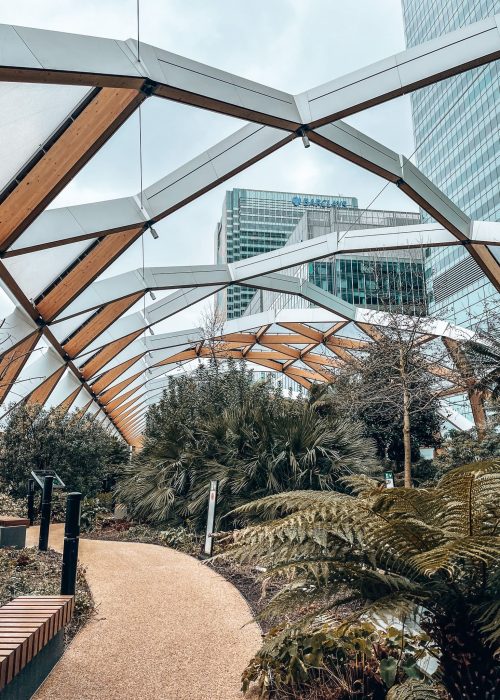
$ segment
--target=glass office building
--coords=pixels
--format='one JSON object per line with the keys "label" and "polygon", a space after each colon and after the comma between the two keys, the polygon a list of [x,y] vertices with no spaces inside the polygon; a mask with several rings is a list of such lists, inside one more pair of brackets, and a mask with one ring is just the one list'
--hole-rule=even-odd
{"label": "glass office building", "polygon": [[[338,195],[323,195],[234,189],[226,193],[221,219],[215,230],[215,258],[217,262],[232,262],[273,250],[286,245],[331,232],[344,233],[350,230],[417,224],[421,221],[419,213],[359,209],[357,198]],[[401,292],[405,300],[423,298],[422,276],[417,268],[421,263],[421,254],[410,251],[402,251],[375,261],[373,256],[337,256],[336,260],[316,262],[299,270],[291,270],[289,274],[301,274],[323,288],[355,304],[379,308],[381,299],[380,292],[381,287]],[[217,296],[217,304],[224,318],[234,319],[252,310],[259,311],[264,303],[270,308],[271,301],[266,292],[256,294],[254,289],[238,285],[229,288]],[[389,298],[397,299],[393,293]]]}
{"label": "glass office building", "polygon": [[[310,208],[327,211],[358,208],[357,198],[338,196],[321,196],[317,195],[242,189],[237,188],[226,192],[223,204],[222,216],[216,227],[215,236],[215,258],[217,263],[226,262],[230,263],[277,249],[285,245],[288,239],[305,212]],[[217,295],[217,304],[226,319],[238,318],[242,315],[255,293],[254,289],[241,285],[235,285]]]}
{"label": "glass office building", "polygon": [[[422,310],[426,302],[423,250],[413,249],[372,253],[343,254],[293,267],[282,272],[306,280],[356,306],[381,310],[392,309],[411,313]],[[362,210],[320,211],[312,209],[305,212],[287,241],[287,245],[294,244],[333,232],[341,239],[343,235],[350,236],[350,230],[410,225],[420,223],[420,215],[415,212],[405,212],[374,210]],[[273,309],[277,311],[286,308],[303,308],[312,305],[300,297],[264,290],[256,291],[244,315],[247,315]]]}
{"label": "glass office building", "polygon": [[[500,62],[496,61],[412,93],[411,97],[416,153],[418,167],[464,211],[474,220],[500,220],[500,151],[499,144],[500,122]],[[499,304],[499,295],[475,262],[462,247],[434,248],[426,252],[426,269],[429,312],[463,326],[469,326],[484,318],[488,310]],[[500,0],[402,0],[405,31],[407,47],[411,47],[471,23],[500,12]],[[428,221],[428,217],[424,212],[423,219]]]}

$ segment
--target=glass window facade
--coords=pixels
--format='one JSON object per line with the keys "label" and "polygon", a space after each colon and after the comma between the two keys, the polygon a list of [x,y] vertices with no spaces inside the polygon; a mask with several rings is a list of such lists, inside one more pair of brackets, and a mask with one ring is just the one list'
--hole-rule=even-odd
{"label": "glass window facade", "polygon": [[[412,93],[411,98],[417,162],[420,169],[464,211],[474,220],[500,220],[500,60]],[[484,317],[488,309],[499,303],[499,295],[463,247],[433,249],[426,252],[426,272],[429,312],[463,326],[470,326]],[[407,47],[413,46],[500,12],[500,0],[402,0]],[[423,213],[423,220],[429,220],[428,214]]]}
{"label": "glass window facade", "polygon": [[[312,207],[327,211],[343,208],[358,208],[357,198],[348,197],[263,191],[237,188],[226,192],[221,219],[216,228],[215,237],[215,257],[217,262],[233,262],[274,250],[285,245],[288,239],[305,212]],[[227,319],[238,318],[243,314],[255,293],[254,289],[241,285],[234,285],[217,296],[218,305]]]}
{"label": "glass window facade", "polygon": [[[283,246],[332,232],[345,232],[349,230],[417,224],[421,221],[419,213],[371,210],[359,211],[357,198],[338,195],[331,196],[236,189],[226,192],[221,220],[217,225],[215,233],[216,262],[231,262],[274,250]],[[379,309],[386,290],[389,301],[399,305],[414,302],[421,304],[425,296],[421,253],[409,253],[403,251],[382,260],[364,256],[339,256],[334,260],[329,260],[290,270],[289,274],[297,274],[352,303]],[[255,293],[254,289],[243,286],[234,286],[217,295],[218,305],[225,317],[231,319],[254,312],[275,306],[273,293]],[[288,299],[289,302],[306,305],[304,301]],[[279,295],[282,300],[287,296]]]}

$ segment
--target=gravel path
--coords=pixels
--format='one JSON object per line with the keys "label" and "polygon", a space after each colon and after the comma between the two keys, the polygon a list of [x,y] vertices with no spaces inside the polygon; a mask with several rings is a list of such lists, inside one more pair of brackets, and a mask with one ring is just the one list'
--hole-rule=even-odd
{"label": "gravel path", "polygon": [[[260,633],[256,623],[246,624],[252,618],[247,604],[235,588],[212,570],[185,554],[155,545],[82,539],[80,543],[80,560],[86,569],[86,575],[97,606],[97,614],[74,639],[53,671],[33,698],[37,700],[234,700],[243,698],[239,691],[241,672],[260,645]],[[62,550],[63,525],[52,525],[50,543],[53,548]],[[38,535],[37,527],[28,530],[28,544],[36,544]]]}

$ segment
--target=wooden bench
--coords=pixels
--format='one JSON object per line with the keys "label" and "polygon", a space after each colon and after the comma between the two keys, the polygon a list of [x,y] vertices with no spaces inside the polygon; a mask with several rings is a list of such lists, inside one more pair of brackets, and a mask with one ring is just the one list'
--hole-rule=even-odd
{"label": "wooden bench", "polygon": [[21,526],[29,527],[29,519],[13,516],[0,515],[0,526],[6,527],[10,527]]}
{"label": "wooden bench", "polygon": [[24,518],[13,516],[0,515],[0,547],[7,547],[24,548],[26,545],[26,528],[29,527],[29,520]]}
{"label": "wooden bench", "polygon": [[[9,684],[20,674],[64,627],[71,620],[74,610],[74,596],[23,596],[15,599],[0,608],[0,693]],[[36,681],[41,683],[42,678]]]}

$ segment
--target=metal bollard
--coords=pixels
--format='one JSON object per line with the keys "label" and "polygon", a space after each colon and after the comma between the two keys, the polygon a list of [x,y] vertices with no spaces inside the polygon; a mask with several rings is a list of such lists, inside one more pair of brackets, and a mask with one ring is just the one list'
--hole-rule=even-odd
{"label": "metal bollard", "polygon": [[41,516],[39,536],[39,551],[47,551],[48,546],[51,511],[51,507],[53,484],[53,476],[45,476],[41,503]]}
{"label": "metal bollard", "polygon": [[208,507],[206,535],[204,549],[204,555],[211,557],[213,552],[213,535],[215,519],[215,515],[218,486],[218,480],[214,480],[210,482],[210,487]]}
{"label": "metal bollard", "polygon": [[35,517],[35,502],[34,504],[35,496],[35,482],[33,478],[28,480],[27,505],[27,514],[29,521],[31,527],[34,523]]}
{"label": "metal bollard", "polygon": [[81,504],[82,493],[74,492],[67,495],[63,556],[61,580],[61,595],[75,595],[79,543]]}

